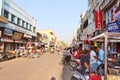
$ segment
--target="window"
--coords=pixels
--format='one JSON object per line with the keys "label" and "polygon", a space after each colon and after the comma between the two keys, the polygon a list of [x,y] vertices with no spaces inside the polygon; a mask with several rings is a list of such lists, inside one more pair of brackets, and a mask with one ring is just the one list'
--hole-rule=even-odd
{"label": "window", "polygon": [[5,10],[4,11],[4,17],[8,19],[9,17],[9,12]]}
{"label": "window", "polygon": [[28,23],[26,23],[26,29],[28,29]]}
{"label": "window", "polygon": [[22,27],[25,27],[25,21],[22,21]]}
{"label": "window", "polygon": [[20,20],[22,19],[18,18],[17,20],[17,24],[20,25]]}
{"label": "window", "polygon": [[30,29],[31,32],[32,28],[32,26],[31,24],[29,29]]}
{"label": "window", "polygon": [[15,20],[15,16],[13,14],[11,17],[11,22],[13,22],[14,24]]}

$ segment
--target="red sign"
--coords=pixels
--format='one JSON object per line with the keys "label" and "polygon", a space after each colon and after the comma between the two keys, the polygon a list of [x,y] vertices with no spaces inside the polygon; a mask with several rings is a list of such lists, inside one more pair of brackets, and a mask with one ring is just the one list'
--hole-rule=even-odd
{"label": "red sign", "polygon": [[95,26],[96,30],[102,29],[103,27],[103,26],[102,13],[101,9],[100,11],[96,11],[94,12],[95,18]]}
{"label": "red sign", "polygon": [[84,40],[84,44],[88,44],[88,40]]}

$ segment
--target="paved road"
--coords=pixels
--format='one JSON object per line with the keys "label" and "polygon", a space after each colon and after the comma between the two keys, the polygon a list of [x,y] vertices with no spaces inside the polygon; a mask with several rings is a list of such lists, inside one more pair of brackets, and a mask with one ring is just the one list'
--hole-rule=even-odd
{"label": "paved road", "polygon": [[70,80],[70,74],[71,76],[70,72],[71,73],[68,69],[68,66],[63,67],[62,65],[59,65],[59,63],[61,59],[61,57],[57,54],[53,54],[47,53],[43,55],[42,55],[38,58],[19,58],[3,62],[0,63],[0,80]]}

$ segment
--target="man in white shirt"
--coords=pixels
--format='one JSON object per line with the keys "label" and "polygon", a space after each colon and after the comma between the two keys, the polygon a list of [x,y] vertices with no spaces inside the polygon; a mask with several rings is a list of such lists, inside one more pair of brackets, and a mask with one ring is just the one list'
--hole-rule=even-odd
{"label": "man in white shirt", "polygon": [[95,73],[97,68],[97,59],[95,58],[96,54],[91,46],[88,50],[89,50],[90,54],[90,69],[93,70],[91,71]]}

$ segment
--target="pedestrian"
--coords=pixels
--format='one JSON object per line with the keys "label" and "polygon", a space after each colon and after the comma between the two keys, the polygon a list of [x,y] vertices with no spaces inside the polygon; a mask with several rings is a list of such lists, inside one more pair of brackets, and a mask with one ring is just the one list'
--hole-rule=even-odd
{"label": "pedestrian", "polygon": [[77,54],[77,49],[75,47],[72,52],[72,55],[75,59]]}
{"label": "pedestrian", "polygon": [[97,74],[102,76],[103,74],[104,76],[104,71],[101,70],[104,70],[104,62],[103,64],[104,60],[104,51],[99,45],[97,48],[98,56],[95,56],[95,57],[97,60],[97,66],[98,64],[97,69]]}
{"label": "pedestrian", "polygon": [[94,50],[93,51],[93,47],[90,46],[88,50],[90,52],[89,57],[90,55],[90,72],[95,73],[96,73],[97,65],[98,67],[97,63],[97,59],[95,58],[96,54]]}
{"label": "pedestrian", "polygon": [[83,73],[88,72],[89,68],[89,55],[87,51],[85,50],[84,50],[80,57],[80,63],[82,64],[81,67],[82,72],[85,72]]}
{"label": "pedestrian", "polygon": [[96,59],[97,57],[97,61],[98,65],[102,64],[104,60],[104,50],[100,48],[102,47],[98,46],[97,48],[98,56],[95,56]]}
{"label": "pedestrian", "polygon": [[58,55],[60,55],[60,46],[58,45],[56,46]]}
{"label": "pedestrian", "polygon": [[83,53],[82,48],[80,47],[78,47],[77,52],[76,59],[79,59],[81,54]]}
{"label": "pedestrian", "polygon": [[40,52],[41,56],[43,53],[43,49],[44,48],[40,47]]}

